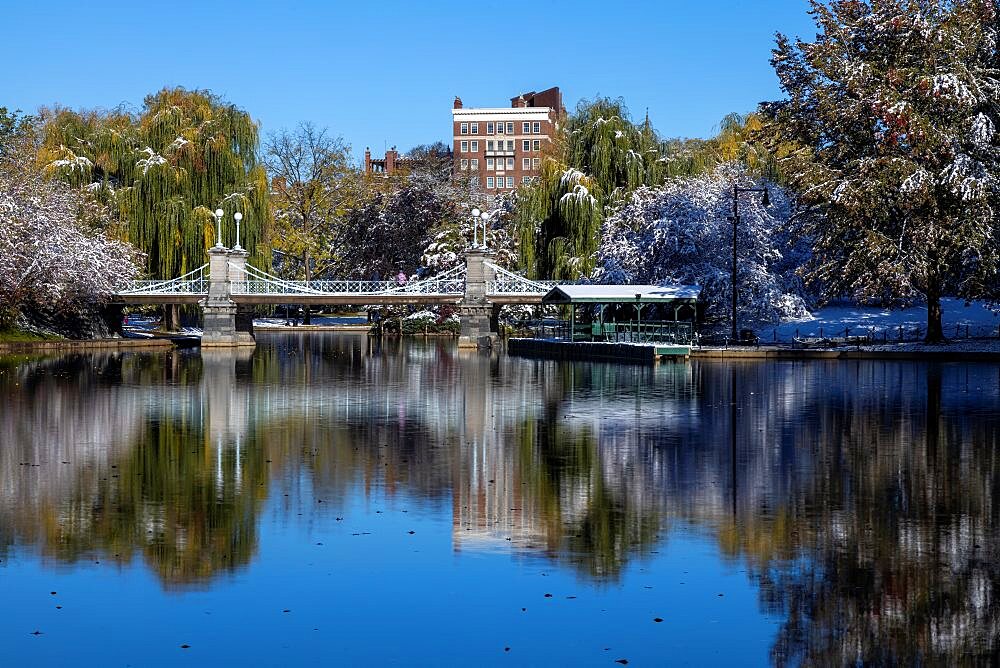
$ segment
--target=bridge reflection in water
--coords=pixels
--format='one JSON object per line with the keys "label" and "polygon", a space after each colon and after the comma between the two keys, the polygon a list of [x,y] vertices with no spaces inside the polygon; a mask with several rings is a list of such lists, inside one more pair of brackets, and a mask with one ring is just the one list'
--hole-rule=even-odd
{"label": "bridge reflection in water", "polygon": [[244,571],[255,561],[262,511],[271,502],[286,522],[331,522],[353,495],[403,496],[451,506],[454,551],[502,550],[537,555],[597,582],[615,582],[630,561],[659,549],[676,530],[710,535],[721,554],[742,565],[758,590],[760,607],[781,621],[770,655],[776,663],[977,662],[997,659],[1000,556],[1000,375],[996,366],[857,362],[798,364],[703,364],[634,367],[530,361],[457,352],[446,345],[392,342],[371,347],[365,336],[264,335],[257,350],[94,355],[2,362],[0,384],[0,553],[31,545],[57,564],[90,559],[146,562],[168,587],[206,587],[218,574]]}

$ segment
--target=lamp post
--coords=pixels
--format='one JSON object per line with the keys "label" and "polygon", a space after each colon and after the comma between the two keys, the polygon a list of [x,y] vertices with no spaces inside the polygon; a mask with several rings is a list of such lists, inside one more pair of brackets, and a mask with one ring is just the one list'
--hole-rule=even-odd
{"label": "lamp post", "polygon": [[744,188],[734,183],[733,190],[733,214],[731,218],[732,224],[732,254],[731,277],[731,339],[735,344],[738,340],[737,305],[738,298],[737,293],[737,232],[740,218],[739,213],[739,195],[745,193],[763,193],[762,202],[765,208],[770,205],[769,191],[766,187],[758,188]]}
{"label": "lamp post", "polygon": [[472,245],[473,249],[478,248],[478,239],[477,237],[479,221],[481,215],[481,211],[477,208],[473,208],[472,213],[471,211],[474,220],[473,223],[473,241]]}
{"label": "lamp post", "polygon": [[487,237],[487,227],[488,223],[491,218],[491,214],[484,214],[481,216],[482,226],[482,238],[483,242],[482,244],[483,250],[488,250]]}
{"label": "lamp post", "polygon": [[239,241],[240,235],[240,224],[243,217],[241,212],[235,212],[234,217],[236,224],[236,235],[235,244],[232,250],[243,250],[241,246]]}
{"label": "lamp post", "polygon": [[221,231],[221,221],[224,215],[224,211],[220,208],[214,212],[214,216],[216,220],[217,230],[217,240],[216,247],[221,248],[223,247]]}

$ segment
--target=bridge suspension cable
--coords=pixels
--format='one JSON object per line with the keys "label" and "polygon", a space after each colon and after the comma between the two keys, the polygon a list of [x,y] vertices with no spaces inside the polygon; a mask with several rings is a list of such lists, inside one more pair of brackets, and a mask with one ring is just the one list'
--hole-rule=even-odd
{"label": "bridge suspension cable", "polygon": [[209,267],[207,263],[177,278],[166,280],[139,280],[133,281],[124,289],[118,292],[122,295],[178,294],[195,294],[208,293],[208,278],[205,274],[205,270]]}

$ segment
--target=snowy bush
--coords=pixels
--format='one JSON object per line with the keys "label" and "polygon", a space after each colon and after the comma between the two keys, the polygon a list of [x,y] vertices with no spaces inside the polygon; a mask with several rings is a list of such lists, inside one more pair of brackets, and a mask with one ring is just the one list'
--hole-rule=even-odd
{"label": "snowy bush", "polygon": [[15,147],[7,147],[0,162],[0,327],[8,326],[24,312],[58,312],[67,315],[90,313],[123,283],[136,277],[138,254],[131,245],[111,239],[79,222],[81,217],[92,220],[108,214],[87,199],[85,194],[62,183],[48,181],[32,167],[31,159]]}
{"label": "snowy bush", "polygon": [[759,195],[740,195],[740,221],[737,234],[738,260],[738,292],[741,319],[745,325],[807,317],[807,294],[796,272],[809,255],[805,247],[793,244],[784,230],[793,212],[793,197],[775,183],[753,183],[740,166],[725,164],[706,175],[668,180],[663,186],[639,188],[604,224],[595,278],[603,283],[689,284],[702,286],[707,320],[727,320],[731,295],[731,270],[733,185],[768,187],[772,206],[765,208]]}

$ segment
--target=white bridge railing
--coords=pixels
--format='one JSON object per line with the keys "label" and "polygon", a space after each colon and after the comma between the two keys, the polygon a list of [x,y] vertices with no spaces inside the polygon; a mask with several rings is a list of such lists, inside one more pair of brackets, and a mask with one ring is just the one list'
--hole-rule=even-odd
{"label": "white bridge railing", "polygon": [[520,296],[544,295],[557,283],[553,281],[534,281],[509,271],[489,262],[483,262],[496,273],[496,280],[487,284],[487,294]]}
{"label": "white bridge railing", "polygon": [[246,280],[232,281],[230,293],[240,295],[303,295],[334,296],[369,295],[375,296],[412,295],[458,296],[464,293],[466,267],[462,265],[427,279],[419,279],[403,283],[391,281],[335,280],[294,281],[278,278],[248,265],[244,268],[230,264],[230,268],[235,268],[246,277]]}
{"label": "white bridge railing", "polygon": [[179,295],[206,294],[208,290],[209,279],[206,271],[209,265],[207,263],[177,278],[168,280],[136,280],[130,282],[118,292],[122,295]]}
{"label": "white bridge railing", "polygon": [[[465,293],[466,268],[463,264],[431,277],[400,283],[396,281],[329,280],[296,281],[282,279],[248,265],[242,267],[230,263],[230,269],[235,269],[242,279],[230,281],[230,292],[235,295],[271,295],[290,296],[294,295],[339,296],[366,295],[378,296],[407,295],[458,296]],[[139,280],[130,282],[118,292],[123,296],[174,295],[203,295],[209,293],[208,263],[177,278],[169,280]],[[532,296],[543,295],[557,283],[553,281],[533,281],[488,262],[487,266],[495,272],[496,279],[487,283],[486,293],[491,295]]]}

